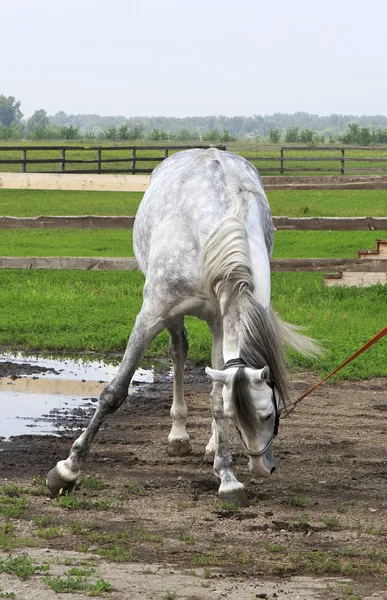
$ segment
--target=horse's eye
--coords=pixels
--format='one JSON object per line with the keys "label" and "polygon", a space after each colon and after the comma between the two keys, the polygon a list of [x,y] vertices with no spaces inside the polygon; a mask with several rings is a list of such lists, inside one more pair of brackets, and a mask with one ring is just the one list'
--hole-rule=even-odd
{"label": "horse's eye", "polygon": [[264,420],[264,421],[268,421],[272,416],[273,413],[271,413],[265,417]]}

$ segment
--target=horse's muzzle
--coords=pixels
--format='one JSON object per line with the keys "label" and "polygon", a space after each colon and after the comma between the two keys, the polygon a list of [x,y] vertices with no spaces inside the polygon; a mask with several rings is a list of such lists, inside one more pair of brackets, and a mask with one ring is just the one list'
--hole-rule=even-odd
{"label": "horse's muzzle", "polygon": [[251,456],[249,462],[249,469],[252,475],[262,477],[268,477],[272,475],[276,469],[274,453],[270,447],[263,456],[257,457]]}

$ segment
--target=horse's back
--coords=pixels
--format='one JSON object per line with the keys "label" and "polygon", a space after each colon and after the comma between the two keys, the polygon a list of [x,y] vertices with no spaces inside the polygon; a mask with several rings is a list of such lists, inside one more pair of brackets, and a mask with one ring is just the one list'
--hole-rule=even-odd
{"label": "horse's back", "polygon": [[137,212],[134,229],[134,245],[135,253],[141,269],[146,272],[153,262],[155,267],[160,268],[160,262],[171,268],[185,265],[184,271],[189,271],[191,276],[193,269],[197,274],[200,269],[199,256],[204,243],[216,226],[231,208],[230,188],[241,186],[256,195],[261,215],[270,217],[270,211],[258,172],[248,161],[237,155],[212,148],[208,150],[193,149],[174,154],[160,164],[154,171],[148,188]]}

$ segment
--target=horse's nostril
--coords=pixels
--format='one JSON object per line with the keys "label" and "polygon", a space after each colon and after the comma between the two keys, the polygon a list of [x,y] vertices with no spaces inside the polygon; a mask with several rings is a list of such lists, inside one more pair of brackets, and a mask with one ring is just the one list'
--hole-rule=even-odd
{"label": "horse's nostril", "polygon": [[270,475],[272,475],[276,469],[275,465],[274,468],[273,466],[270,472]]}

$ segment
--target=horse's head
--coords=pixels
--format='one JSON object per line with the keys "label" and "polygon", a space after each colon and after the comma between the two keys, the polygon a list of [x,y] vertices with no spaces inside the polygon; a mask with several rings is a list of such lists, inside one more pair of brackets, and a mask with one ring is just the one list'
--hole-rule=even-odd
{"label": "horse's head", "polygon": [[207,375],[215,382],[223,383],[223,404],[224,416],[230,418],[234,423],[239,433],[243,445],[250,458],[249,469],[253,475],[269,476],[275,471],[275,457],[271,446],[274,438],[277,434],[279,422],[279,399],[277,389],[271,384],[269,368],[255,369],[247,367],[241,361],[240,366],[229,366],[229,362],[238,365],[237,360],[227,362],[225,369],[220,371],[206,368]]}

